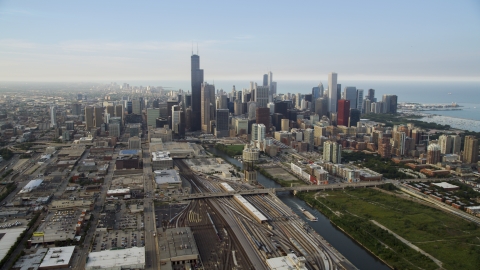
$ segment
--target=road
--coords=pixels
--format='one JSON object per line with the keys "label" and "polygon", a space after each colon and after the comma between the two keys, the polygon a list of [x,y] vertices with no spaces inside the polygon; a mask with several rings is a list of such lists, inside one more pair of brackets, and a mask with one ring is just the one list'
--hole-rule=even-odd
{"label": "road", "polygon": [[91,212],[92,216],[92,221],[90,221],[90,227],[84,236],[83,246],[79,246],[79,248],[76,257],[73,258],[73,262],[71,264],[73,267],[73,269],[85,269],[86,259],[87,261],[88,254],[91,250],[91,246],[92,242],[96,229],[99,219],[100,213],[103,209],[106,197],[107,191],[113,177],[116,156],[117,154],[115,152],[109,166],[108,173],[105,177],[104,183],[101,190],[100,195],[95,201],[94,210]]}
{"label": "road", "polygon": [[[144,189],[145,193],[144,202],[144,214],[145,236],[145,245],[146,265],[146,269],[160,269],[160,258],[157,239],[158,233],[156,228],[154,204],[155,188],[151,166],[150,155],[148,147],[143,147],[143,165]],[[152,236],[155,234],[157,236]]]}

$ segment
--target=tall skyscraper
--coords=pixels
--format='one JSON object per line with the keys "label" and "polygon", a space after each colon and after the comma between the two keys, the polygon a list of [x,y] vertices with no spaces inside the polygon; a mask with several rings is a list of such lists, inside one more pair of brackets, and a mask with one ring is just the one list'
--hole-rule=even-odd
{"label": "tall skyscraper", "polygon": [[319,115],[320,119],[323,116],[328,116],[328,102],[329,102],[327,97],[322,97],[315,100],[315,113]]}
{"label": "tall skyscraper", "polygon": [[56,106],[54,105],[52,106],[50,106],[50,127],[55,127],[57,126],[56,115]]}
{"label": "tall skyscraper", "polygon": [[449,136],[444,134],[444,135],[439,136],[438,142],[438,146],[439,144],[441,154],[451,154],[452,152],[452,138]]}
{"label": "tall skyscraper", "polygon": [[364,93],[363,89],[357,89],[356,98],[357,98],[356,109],[357,109],[361,112],[363,108],[363,97]]}
{"label": "tall skyscraper", "polygon": [[348,100],[342,99],[338,101],[338,108],[337,121],[337,125],[342,126],[349,126],[350,106],[350,101]]}
{"label": "tall skyscraper", "polygon": [[268,86],[268,74],[264,74],[263,77],[263,86]]}
{"label": "tall skyscraper", "polygon": [[478,146],[478,140],[476,137],[472,136],[465,136],[464,142],[463,161],[463,162],[471,164],[472,163],[477,163],[478,161],[478,154],[479,150]]}
{"label": "tall skyscraper", "polygon": [[331,114],[337,112],[337,73],[331,73],[329,74],[328,79],[328,98],[329,102],[328,103],[329,105],[328,110]]}
{"label": "tall skyscraper", "polygon": [[342,146],[339,144],[335,142],[331,141],[325,141],[323,145],[323,160],[326,162],[330,162],[338,164],[341,163],[341,156]]}
{"label": "tall skyscraper", "polygon": [[375,90],[373,89],[369,89],[368,92],[367,99],[368,99],[372,102],[376,102],[375,95]]}
{"label": "tall skyscraper", "polygon": [[79,103],[73,103],[72,106],[72,114],[75,115],[80,115],[82,114],[81,109],[81,104]]}
{"label": "tall skyscraper", "polygon": [[323,96],[324,92],[323,84],[321,82],[317,87],[313,87],[312,90],[312,99],[315,100]]}
{"label": "tall skyscraper", "polygon": [[222,137],[228,137],[229,133],[229,110],[227,109],[217,109],[216,114],[216,124],[215,135],[217,138]]}
{"label": "tall skyscraper", "polygon": [[430,144],[427,149],[427,164],[435,164],[439,162],[440,162],[441,152],[439,145],[435,144]]}
{"label": "tall skyscraper", "polygon": [[121,123],[123,123],[124,115],[124,108],[122,104],[117,104],[115,107],[115,117],[121,117]]}
{"label": "tall skyscraper", "polygon": [[269,130],[270,126],[270,120],[271,118],[270,113],[270,109],[268,108],[256,108],[256,123],[258,124],[262,124],[267,128],[267,132]]}
{"label": "tall skyscraper", "polygon": [[344,92],[343,95],[344,99],[345,99],[350,101],[350,108],[357,108],[357,91],[356,87],[352,86],[349,86],[344,88]]}
{"label": "tall skyscraper", "polygon": [[203,69],[200,69],[200,59],[198,55],[193,54],[191,57],[191,91],[192,89],[191,100],[192,108],[191,131],[197,131],[202,130],[202,124],[203,122],[201,117],[202,109],[202,103],[201,94],[202,84],[204,80],[204,73]]}
{"label": "tall skyscraper", "polygon": [[360,121],[360,117],[361,113],[360,110],[356,109],[350,109],[350,114],[349,125],[352,127],[356,127],[358,122]]}
{"label": "tall skyscraper", "polygon": [[134,114],[141,115],[142,113],[141,99],[133,99],[132,102],[132,113]]}
{"label": "tall skyscraper", "polygon": [[269,88],[268,95],[268,102],[272,102],[273,100],[273,96],[276,92],[276,83],[274,88],[273,86],[273,75],[271,71],[269,71],[268,74],[268,84]]}
{"label": "tall skyscraper", "polygon": [[214,106],[215,102],[215,86],[207,83],[202,83],[201,86],[201,130],[206,133],[212,133],[210,121],[214,120],[214,114],[215,110]]}
{"label": "tall skyscraper", "polygon": [[94,123],[95,127],[102,127],[100,126],[104,123],[103,118],[103,114],[104,108],[102,107],[94,107]]}
{"label": "tall skyscraper", "polygon": [[398,97],[395,95],[383,95],[382,101],[383,103],[383,113],[387,113],[396,114],[397,112],[397,103]]}
{"label": "tall skyscraper", "polygon": [[267,108],[267,105],[269,101],[269,87],[267,86],[258,86],[256,83],[255,85],[255,100],[257,108]]}
{"label": "tall skyscraper", "polygon": [[94,111],[93,107],[85,107],[85,116],[86,130],[90,131],[94,126]]}
{"label": "tall skyscraper", "polygon": [[147,126],[151,126],[155,128],[156,126],[156,119],[160,117],[159,109],[157,108],[147,108],[146,113],[147,111]]}

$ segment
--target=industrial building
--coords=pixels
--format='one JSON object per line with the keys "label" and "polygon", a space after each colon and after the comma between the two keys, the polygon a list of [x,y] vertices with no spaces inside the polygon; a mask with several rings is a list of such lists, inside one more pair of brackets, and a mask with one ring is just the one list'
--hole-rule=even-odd
{"label": "industrial building", "polygon": [[298,257],[294,254],[287,254],[287,256],[280,257],[268,259],[266,260],[267,264],[269,270],[304,270],[308,269],[305,265],[306,261],[305,257]]}
{"label": "industrial building", "polygon": [[131,248],[110,250],[106,250],[97,252],[93,252],[89,253],[87,262],[85,266],[85,270],[110,269],[108,270],[127,269],[145,269],[145,247],[133,247]]}
{"label": "industrial building", "polygon": [[182,183],[182,182],[177,171],[173,170],[156,170],[158,171],[154,171],[154,175],[156,186],[156,187],[161,189],[170,188],[180,188]]}
{"label": "industrial building", "polygon": [[195,269],[199,261],[199,252],[190,227],[180,227],[176,228],[168,229],[161,235],[159,240],[160,256],[160,261],[164,270],[164,264],[166,269],[173,269],[173,265],[184,265],[186,269]]}
{"label": "industrial building", "polygon": [[38,269],[40,270],[49,269],[60,269],[69,268],[69,265],[73,256],[73,251],[74,253],[75,246],[68,246],[64,247],[60,247],[50,248],[49,249]]}
{"label": "industrial building", "polygon": [[152,169],[155,170],[168,169],[172,169],[173,167],[173,160],[171,156],[170,157],[170,152],[166,151],[157,151],[151,153],[152,159]]}

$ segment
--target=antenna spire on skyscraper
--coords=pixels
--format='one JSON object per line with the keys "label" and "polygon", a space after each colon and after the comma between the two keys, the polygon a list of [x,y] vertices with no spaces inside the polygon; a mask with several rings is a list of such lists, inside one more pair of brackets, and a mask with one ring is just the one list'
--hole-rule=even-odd
{"label": "antenna spire on skyscraper", "polygon": [[197,56],[199,54],[198,49],[198,41],[197,44]]}
{"label": "antenna spire on skyscraper", "polygon": [[192,56],[193,54],[193,39],[192,41]]}

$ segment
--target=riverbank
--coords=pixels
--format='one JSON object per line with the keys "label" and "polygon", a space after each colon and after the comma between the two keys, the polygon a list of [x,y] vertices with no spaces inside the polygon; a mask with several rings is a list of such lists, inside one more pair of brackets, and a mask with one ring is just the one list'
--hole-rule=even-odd
{"label": "riverbank", "polygon": [[373,220],[377,221],[393,232],[432,256],[440,261],[444,269],[479,269],[480,263],[480,229],[475,225],[439,210],[401,198],[388,193],[372,189],[352,189],[341,191],[332,191],[317,193],[300,193],[296,195],[305,201],[331,220],[330,221],[368,250],[387,264],[398,269],[410,269],[414,268],[431,269],[437,269],[438,265],[428,257],[421,254],[391,234],[371,222]]}
{"label": "riverbank", "polygon": [[[321,213],[315,210],[312,211],[312,214],[319,218],[317,222],[309,222],[307,218],[300,211],[298,207],[300,205],[306,207],[306,203],[298,198],[289,193],[279,193],[277,195],[280,200],[288,206],[300,217],[306,222],[329,243],[359,269],[366,269],[387,270],[392,268],[389,267],[375,256],[331,223],[329,219]],[[229,156],[225,153],[213,147],[208,149],[214,155],[222,158],[231,164],[238,166],[242,166],[242,164],[236,159]],[[258,172],[257,180],[264,188],[276,188],[281,186],[271,179],[266,177]]]}

